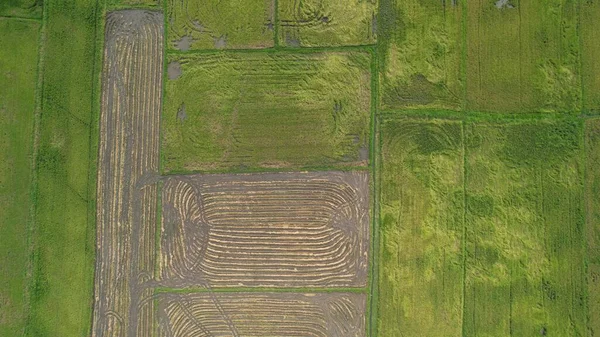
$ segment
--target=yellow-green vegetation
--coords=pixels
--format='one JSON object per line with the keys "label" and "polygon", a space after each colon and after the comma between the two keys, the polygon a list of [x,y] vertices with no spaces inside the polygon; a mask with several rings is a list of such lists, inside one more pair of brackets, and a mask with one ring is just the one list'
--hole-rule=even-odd
{"label": "yellow-green vegetation", "polygon": [[37,175],[35,255],[34,284],[32,288],[31,315],[27,329],[27,336],[87,336],[90,330],[93,290],[95,246],[94,242],[95,224],[95,166],[97,134],[97,94],[94,90],[99,79],[98,72],[97,51],[101,49],[96,43],[101,40],[102,27],[97,25],[103,9],[102,3],[95,0],[55,0],[47,2],[46,34],[43,43],[43,91],[37,164]]}
{"label": "yellow-green vegetation", "polygon": [[170,55],[162,124],[163,130],[163,167],[168,171],[204,171],[230,169],[239,170],[263,168],[320,167],[335,165],[366,165],[370,111],[370,75],[371,57],[369,52],[290,53],[286,52],[218,53],[191,55]]}
{"label": "yellow-green vegetation", "polygon": [[586,196],[585,200],[586,212],[586,228],[585,235],[587,239],[588,265],[587,263],[588,272],[587,276],[589,315],[589,321],[588,326],[589,332],[589,336],[596,336],[600,335],[600,169],[599,165],[600,161],[600,120],[596,119],[586,121],[585,140],[586,140],[585,147],[586,157],[585,170],[585,190]]}
{"label": "yellow-green vegetation", "polygon": [[106,0],[107,7],[112,8],[141,8],[146,7],[150,8],[155,7],[161,5],[163,0]]}
{"label": "yellow-green vegetation", "polygon": [[383,121],[381,127],[382,148],[381,189],[381,247],[379,261],[379,311],[378,336],[460,336],[462,320],[463,268],[463,224],[464,204],[462,123],[458,122],[401,119]]}
{"label": "yellow-green vegetation", "polygon": [[278,0],[278,32],[280,44],[290,47],[335,46],[372,44],[376,42],[376,22],[377,0]]}
{"label": "yellow-green vegetation", "polygon": [[0,16],[12,17],[31,18],[41,18],[42,10],[43,0],[2,0],[0,3]]}
{"label": "yellow-green vegetation", "polygon": [[218,49],[261,48],[274,46],[274,8],[275,0],[238,0],[234,1],[228,0],[224,1],[220,0],[167,0],[168,24],[169,28],[168,35],[170,48],[182,50],[195,49]]}
{"label": "yellow-green vegetation", "polygon": [[501,112],[555,112],[566,113],[579,112],[581,105],[581,94],[579,66],[578,2],[571,0],[530,1],[522,0],[484,0],[482,1],[467,1],[467,105],[470,110]]}
{"label": "yellow-green vegetation", "polygon": [[462,64],[463,50],[463,25],[461,24],[464,11],[463,0],[444,1],[434,0],[381,0],[378,21],[378,34],[381,89],[381,108],[388,109],[424,106],[451,109],[460,109],[464,96],[464,84]]}
{"label": "yellow-green vegetation", "polygon": [[580,28],[582,44],[581,58],[582,62],[583,108],[588,113],[600,113],[600,13],[600,1],[588,1],[582,1],[581,8],[581,19]]}
{"label": "yellow-green vegetation", "polygon": [[40,26],[39,22],[10,19],[0,19],[0,174],[0,336],[18,336],[23,334],[28,309],[27,300],[27,287],[30,277],[30,253],[28,239],[31,223],[30,210],[32,206],[30,194],[31,190],[33,140],[36,81],[36,73],[38,61],[38,42]]}
{"label": "yellow-green vegetation", "polygon": [[584,258],[585,254],[582,175],[582,126],[580,121],[555,121],[485,122],[467,124],[465,130],[466,158],[466,247],[467,251],[465,287],[464,336],[584,336],[586,332],[586,288]]}

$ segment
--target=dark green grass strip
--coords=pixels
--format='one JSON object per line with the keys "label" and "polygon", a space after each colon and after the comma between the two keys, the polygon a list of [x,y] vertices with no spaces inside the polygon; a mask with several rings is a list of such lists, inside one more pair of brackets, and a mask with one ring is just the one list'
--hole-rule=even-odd
{"label": "dark green grass strip", "polygon": [[45,27],[42,46],[44,47],[42,105],[39,127],[39,150],[37,154],[37,177],[35,201],[36,229],[34,234],[33,275],[31,310],[27,325],[26,336],[76,336],[89,334],[93,301],[93,288],[95,245],[95,166],[97,138],[99,69],[101,55],[103,1],[92,1],[80,0],[74,3],[70,1],[47,1],[44,6],[43,22]]}
{"label": "dark green grass strip", "polygon": [[361,294],[369,292],[367,288],[346,287],[333,287],[329,288],[317,287],[313,288],[309,287],[289,288],[289,287],[274,288],[268,287],[245,287],[223,288],[179,288],[157,287],[155,289],[155,293],[246,293],[250,292],[255,293],[357,293]]}
{"label": "dark green grass strip", "polygon": [[377,325],[377,304],[378,272],[377,265],[379,248],[377,239],[379,230],[378,223],[379,210],[378,207],[378,173],[377,169],[378,161],[378,121],[377,112],[379,93],[379,65],[377,53],[377,48],[372,48],[371,71],[371,125],[369,166],[371,170],[371,197],[372,201],[371,218],[371,238],[370,263],[368,283],[369,289],[367,303],[367,336],[375,336]]}
{"label": "dark green grass strip", "polygon": [[407,109],[405,110],[384,110],[379,112],[379,115],[386,118],[390,118],[403,117],[432,119],[461,120],[471,122],[483,121],[490,122],[496,121],[501,122],[532,120],[579,120],[595,117],[591,115],[582,115],[578,116],[570,114],[556,113],[491,113],[471,111],[464,112],[451,110],[425,109]]}
{"label": "dark green grass strip", "polygon": [[273,15],[274,19],[273,25],[274,23],[274,48],[278,48],[280,47],[279,34],[279,1],[277,0],[273,0],[274,2],[274,11]]}
{"label": "dark green grass strip", "polygon": [[465,129],[466,126],[464,120],[461,126],[462,138],[463,176],[463,215],[462,219],[463,223],[462,242],[462,253],[463,257],[462,262],[463,272],[462,279],[462,316],[461,329],[463,337],[467,337],[464,312],[466,312],[466,290],[467,288],[466,283],[467,261],[467,225],[466,221],[467,207],[467,179],[468,175],[467,168],[467,158],[466,147],[467,139]]}

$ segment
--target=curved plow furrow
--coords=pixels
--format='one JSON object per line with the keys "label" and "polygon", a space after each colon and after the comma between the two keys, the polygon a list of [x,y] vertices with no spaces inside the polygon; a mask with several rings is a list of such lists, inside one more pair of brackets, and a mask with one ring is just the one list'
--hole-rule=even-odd
{"label": "curved plow furrow", "polygon": [[97,195],[97,248],[95,297],[92,336],[145,336],[150,334],[153,318],[152,302],[142,304],[140,299],[151,295],[145,284],[153,279],[154,267],[156,208],[158,197],[156,182],[159,161],[158,157],[163,55],[163,14],[145,11],[127,10],[107,14],[103,71]]}
{"label": "curved plow furrow", "polygon": [[169,178],[165,183],[163,191],[163,227],[161,261],[161,281],[166,285],[191,286],[205,283],[220,287],[255,286],[322,287],[365,286],[369,241],[368,172],[320,172],[310,173],[224,175],[199,175]]}
{"label": "curved plow furrow", "polygon": [[174,337],[185,336],[249,336],[266,337],[270,336],[309,337],[358,337],[365,336],[364,310],[366,302],[365,294],[343,293],[296,294],[282,293],[218,293],[214,294],[204,293],[183,294],[163,293],[158,295],[160,323],[159,328],[164,336]]}

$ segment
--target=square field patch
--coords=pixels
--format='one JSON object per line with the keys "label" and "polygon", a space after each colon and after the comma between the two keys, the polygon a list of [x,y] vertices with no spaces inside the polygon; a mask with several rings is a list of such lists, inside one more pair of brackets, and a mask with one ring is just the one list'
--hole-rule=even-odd
{"label": "square field patch", "polygon": [[386,110],[427,107],[459,110],[462,105],[464,97],[464,79],[462,63],[463,51],[463,21],[464,7],[461,1],[419,0],[410,0],[394,1],[387,0],[381,1],[378,22],[380,34],[378,34],[381,91],[380,100],[382,109]]}
{"label": "square field patch", "polygon": [[376,24],[377,0],[310,0],[306,1],[290,0],[278,0],[278,19],[280,44],[290,47],[361,45],[376,43]]}
{"label": "square field patch", "polygon": [[[467,41],[467,105],[470,110],[497,112],[538,112],[579,113],[581,106],[580,41],[578,34],[579,10],[579,2],[569,0],[530,1],[522,0],[486,0],[484,1],[467,1],[466,37]],[[593,25],[582,25],[584,36],[587,31],[584,27],[589,27]]]}
{"label": "square field patch", "polygon": [[163,163],[166,171],[173,172],[228,170],[246,170],[260,168],[293,168],[345,166],[366,166],[368,158],[371,88],[371,54],[366,52],[291,53],[287,52],[247,53],[228,52],[188,55],[170,55],[163,118]]}
{"label": "square field patch", "polygon": [[200,1],[194,0],[168,0],[167,7],[169,26],[169,47],[180,50],[260,48],[270,47],[274,45],[274,0],[204,0]]}

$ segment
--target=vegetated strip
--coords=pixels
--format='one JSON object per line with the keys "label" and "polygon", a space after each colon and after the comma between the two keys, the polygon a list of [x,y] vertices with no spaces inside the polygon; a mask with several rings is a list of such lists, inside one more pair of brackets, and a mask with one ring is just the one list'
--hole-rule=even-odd
{"label": "vegetated strip", "polygon": [[344,172],[357,171],[368,171],[372,168],[368,166],[309,166],[297,168],[293,167],[287,168],[265,167],[228,168],[207,170],[174,170],[162,173],[162,176],[175,176],[201,174],[232,174],[255,173],[276,173],[295,172],[318,171],[340,171]]}
{"label": "vegetated strip", "polygon": [[102,89],[97,200],[97,243],[95,297],[92,336],[111,336],[115,335],[146,336],[152,333],[154,315],[151,284],[154,274],[156,210],[158,194],[159,136],[163,65],[163,18],[161,13],[142,10],[125,10],[110,13],[107,17]]}
{"label": "vegetated strip", "polygon": [[399,336],[403,334],[411,336],[460,336],[462,323],[463,265],[463,235],[464,227],[463,214],[464,204],[462,123],[456,120],[382,119],[381,127],[382,149],[380,204],[381,209],[379,261],[378,314],[378,334],[382,336]]}
{"label": "vegetated strip", "polygon": [[538,120],[536,121],[476,122],[466,123],[467,167],[467,260],[464,320],[464,335],[499,335],[530,336],[547,333],[562,336],[585,335],[587,310],[585,300],[586,289],[584,259],[585,254],[582,176],[583,168],[581,158],[582,120]]}
{"label": "vegetated strip", "polygon": [[587,276],[588,330],[591,336],[600,335],[600,168],[598,164],[600,161],[600,119],[586,121],[585,130],[585,151],[586,155],[585,170],[585,182],[584,180],[585,192],[586,226],[585,234],[587,250]]}
{"label": "vegetated strip", "polygon": [[[56,0],[44,2],[42,49],[43,53],[43,74],[41,106],[37,139],[35,213],[35,228],[32,241],[34,245],[33,264],[33,283],[31,287],[31,311],[27,323],[26,336],[74,336],[88,334],[90,327],[94,250],[93,240],[94,218],[88,215],[89,206],[93,204],[94,196],[88,193],[94,183],[89,171],[90,163],[95,157],[94,142],[91,138],[96,128],[95,100],[96,96],[94,89],[98,73],[95,64],[98,41],[96,28],[102,15],[103,1],[83,0],[77,2]],[[69,66],[65,72],[65,65]]]}
{"label": "vegetated strip", "polygon": [[379,121],[377,111],[379,100],[379,76],[377,76],[379,69],[379,61],[377,55],[377,49],[373,48],[371,52],[371,104],[369,148],[369,166],[371,178],[370,189],[371,221],[370,228],[371,242],[369,254],[369,269],[367,301],[367,314],[366,332],[368,336],[375,337],[377,322],[377,295],[378,281],[379,233],[379,199],[378,195],[379,191],[378,171],[379,159]]}
{"label": "vegetated strip", "polygon": [[582,83],[583,99],[583,112],[587,114],[600,114],[600,45],[597,43],[600,38],[600,2],[596,1],[581,1],[580,18],[581,21],[579,25],[580,30],[581,48]]}
{"label": "vegetated strip", "polygon": [[23,334],[29,309],[29,284],[31,280],[31,263],[30,259],[31,229],[33,225],[32,203],[32,194],[34,175],[32,171],[36,163],[32,159],[36,114],[39,90],[37,86],[38,46],[41,22],[33,20],[16,20],[0,18],[0,93],[0,159],[0,336],[19,336]]}
{"label": "vegetated strip", "polygon": [[182,50],[170,48],[167,47],[167,54],[185,55],[190,54],[208,54],[231,53],[273,53],[277,52],[282,53],[309,53],[332,52],[355,51],[369,51],[377,46],[373,44],[367,44],[363,45],[349,45],[341,46],[319,47],[288,47],[278,46],[267,48],[258,49],[252,48],[228,49],[198,49]]}

